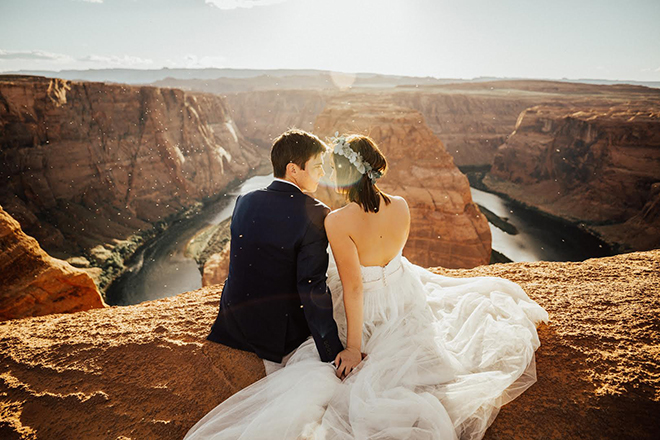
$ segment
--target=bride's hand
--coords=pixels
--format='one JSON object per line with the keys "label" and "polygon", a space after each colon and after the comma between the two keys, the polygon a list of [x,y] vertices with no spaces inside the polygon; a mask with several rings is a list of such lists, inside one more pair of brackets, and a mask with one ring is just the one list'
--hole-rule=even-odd
{"label": "bride's hand", "polygon": [[349,347],[339,353],[335,359],[336,371],[337,377],[343,379],[362,361],[363,357],[361,351],[355,348]]}

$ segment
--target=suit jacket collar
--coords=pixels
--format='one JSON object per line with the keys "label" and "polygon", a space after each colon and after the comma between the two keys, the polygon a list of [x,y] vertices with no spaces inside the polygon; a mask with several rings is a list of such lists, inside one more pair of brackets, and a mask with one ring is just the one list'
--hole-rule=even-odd
{"label": "suit jacket collar", "polygon": [[302,191],[296,186],[292,184],[287,183],[275,180],[266,189],[280,192],[295,193],[302,193]]}

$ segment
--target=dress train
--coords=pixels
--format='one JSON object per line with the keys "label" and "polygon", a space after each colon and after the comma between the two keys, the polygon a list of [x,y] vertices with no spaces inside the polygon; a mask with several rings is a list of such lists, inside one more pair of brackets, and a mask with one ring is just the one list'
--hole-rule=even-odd
{"label": "dress train", "polygon": [[[335,376],[334,367],[321,362],[312,339],[302,344],[284,368],[266,377],[229,398],[204,417],[188,432],[186,439],[388,439],[481,439],[501,407],[519,395],[536,381],[534,352],[540,345],[536,330],[536,323],[548,320],[548,314],[515,283],[495,277],[451,278],[437,275],[411,263],[399,253],[387,266],[361,267],[364,289],[364,316],[362,351],[368,355],[360,366],[342,382]],[[334,314],[342,341],[346,341],[346,324],[340,280],[332,260],[328,273],[328,284],[333,294]]]}

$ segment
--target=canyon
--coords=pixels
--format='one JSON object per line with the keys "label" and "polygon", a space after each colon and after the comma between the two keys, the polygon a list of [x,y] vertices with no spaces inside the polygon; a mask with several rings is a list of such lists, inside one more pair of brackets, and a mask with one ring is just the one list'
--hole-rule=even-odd
{"label": "canyon", "polygon": [[[423,85],[403,85],[386,89],[354,89],[343,91],[278,90],[245,92],[228,95],[240,130],[255,143],[264,147],[270,144],[275,136],[288,127],[319,127],[313,121],[338,99],[368,113],[368,107],[375,97],[386,99],[406,112],[417,111],[434,136],[441,141],[457,166],[464,170],[479,168],[486,176],[482,188],[502,195],[528,207],[587,230],[620,251],[653,249],[660,246],[659,220],[660,162],[659,134],[660,90],[634,85],[602,85],[532,80],[502,81]],[[335,133],[330,129],[319,132],[325,136]],[[250,112],[257,112],[259,118],[249,118]],[[373,120],[368,132],[375,127]]]}
{"label": "canyon", "polygon": [[[255,173],[265,153],[241,136],[231,118],[225,101],[219,96],[150,87],[137,87],[114,84],[74,82],[56,79],[2,75],[0,79],[0,182],[0,205],[18,221],[25,233],[35,238],[46,252],[59,258],[83,257],[89,261],[80,265],[120,269],[123,259],[148,238],[156,225],[162,228],[178,214],[216,196],[229,186]],[[102,287],[110,280],[97,280]]]}
{"label": "canyon", "polygon": [[520,113],[529,107],[551,103],[589,99],[595,102],[612,93],[630,98],[642,98],[653,89],[630,86],[606,86],[535,80],[509,80],[472,82],[456,81],[446,84],[419,78],[417,85],[407,81],[394,85],[362,84],[359,79],[348,88],[337,87],[331,80],[325,79],[311,87],[300,81],[297,88],[281,84],[283,77],[272,77],[275,82],[261,89],[259,79],[231,79],[245,84],[235,90],[220,89],[214,81],[198,81],[181,79],[154,83],[208,93],[219,93],[229,102],[233,117],[244,136],[261,146],[269,147],[274,138],[288,128],[293,127],[309,130],[329,99],[334,96],[354,93],[352,102],[356,103],[366,93],[389,96],[394,103],[420,112],[435,135],[440,138],[458,166],[483,166],[492,164],[496,150],[513,131]]}
{"label": "canyon", "polygon": [[[123,264],[133,252],[173,222],[196,214],[202,204],[213,200],[249,176],[268,172],[268,152],[273,139],[289,127],[308,129],[327,139],[337,131],[366,133],[376,139],[391,162],[390,172],[380,181],[384,190],[407,197],[413,214],[413,228],[405,253],[415,263],[456,268],[472,267],[490,262],[490,232],[485,218],[471,199],[468,183],[456,166],[492,168],[482,183],[488,189],[560,219],[585,228],[622,250],[651,249],[660,246],[659,237],[658,92],[644,87],[620,85],[610,86],[527,80],[483,82],[399,84],[386,87],[357,77],[353,88],[339,87],[318,88],[314,81],[295,90],[292,79],[274,85],[260,77],[235,81],[256,81],[256,90],[218,95],[203,93],[208,81],[176,80],[176,84],[194,91],[144,86],[78,82],[35,77],[4,75],[0,79],[0,152],[3,166],[0,170],[0,204],[49,255],[66,260],[90,274],[102,291],[124,268]],[[205,255],[204,262],[214,256],[204,276],[204,285],[222,282],[226,271],[226,237],[218,238],[224,245]],[[342,206],[342,201],[328,186],[315,194],[332,207]]]}
{"label": "canyon", "polygon": [[[269,90],[260,90],[223,93],[232,110],[232,116],[244,137],[263,147],[268,147],[279,134],[291,127],[312,130],[316,118],[323,110],[326,104],[336,96],[352,95],[351,102],[357,104],[366,95],[388,95],[394,104],[420,112],[431,130],[444,144],[458,166],[482,166],[491,164],[495,151],[511,132],[521,111],[540,102],[550,102],[560,97],[543,93],[525,92],[516,89],[516,84],[499,85],[499,81],[492,86],[488,83],[475,90],[463,89],[457,84],[443,86],[439,85],[421,87],[403,86],[392,88],[381,88],[327,89],[292,90],[276,88]],[[209,93],[217,90],[206,82],[180,80],[172,83],[185,88]]]}
{"label": "canyon", "polygon": [[[164,299],[123,307],[115,307],[0,322],[0,431],[0,438],[148,438],[179,439],[200,418],[230,395],[264,376],[263,363],[254,355],[204,340],[216,315],[222,285],[216,285]],[[497,276],[519,283],[550,315],[549,323],[538,327],[541,346],[536,353],[537,383],[515,400],[504,406],[486,434],[486,439],[654,439],[659,426],[657,416],[660,409],[660,332],[660,298],[652,293],[660,290],[660,249],[578,262],[544,262],[499,264],[469,269],[432,268],[433,272],[452,277]]]}
{"label": "canyon", "polygon": [[[411,208],[413,224],[405,254],[414,262],[448,277],[497,276],[517,282],[550,313],[550,322],[539,327],[541,346],[536,355],[538,383],[501,410],[485,439],[654,438],[660,406],[660,297],[660,249],[571,263],[545,262],[485,265],[490,259],[490,234],[486,220],[472,200],[467,180],[457,167],[490,167],[482,185],[530,208],[581,226],[628,251],[660,248],[660,91],[634,86],[606,86],[538,81],[509,81],[312,90],[259,90],[220,95],[149,86],[91,83],[2,74],[0,84],[0,277],[3,287],[0,302],[0,438],[181,438],[198,419],[227,397],[264,376],[263,364],[256,356],[204,340],[215,317],[227,267],[228,222],[202,233],[201,243],[210,244],[218,253],[199,245],[195,255],[204,265],[204,288],[164,299],[123,307],[106,307],[96,285],[110,282],[100,272],[121,273],[122,260],[172,222],[196,214],[198,209],[251,175],[268,173],[268,153],[272,139],[291,126],[307,129],[326,139],[338,131],[368,134],[380,145],[392,167],[379,183],[385,191],[405,196]],[[334,208],[344,203],[327,183],[315,194]]]}

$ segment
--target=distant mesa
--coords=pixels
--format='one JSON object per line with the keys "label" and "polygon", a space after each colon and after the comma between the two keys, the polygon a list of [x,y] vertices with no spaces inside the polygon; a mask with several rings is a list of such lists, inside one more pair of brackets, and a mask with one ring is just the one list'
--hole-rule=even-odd
{"label": "distant mesa", "polygon": [[363,81],[366,87],[385,86],[391,87],[412,86],[422,87],[428,85],[449,84],[473,84],[498,81],[519,82],[531,81],[551,83],[566,83],[604,85],[636,85],[655,88],[660,88],[660,81],[625,81],[581,78],[575,79],[564,78],[560,79],[532,80],[521,78],[476,77],[471,79],[455,78],[444,78],[392,75],[364,72],[356,73],[311,69],[249,69],[227,68],[171,68],[165,67],[160,69],[135,69],[117,68],[49,71],[43,70],[25,70],[6,72],[5,75],[32,75],[70,80],[122,83],[136,85],[152,84],[158,81],[169,79],[180,80],[197,80],[236,79],[247,80],[261,76],[268,76],[276,78],[293,77],[312,77],[326,75],[351,75]]}

